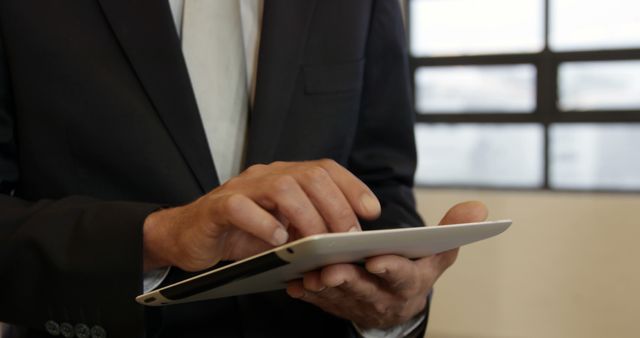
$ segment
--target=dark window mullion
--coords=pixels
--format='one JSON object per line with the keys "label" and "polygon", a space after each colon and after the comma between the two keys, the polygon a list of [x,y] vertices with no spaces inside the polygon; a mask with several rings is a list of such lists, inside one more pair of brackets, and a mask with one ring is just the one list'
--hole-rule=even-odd
{"label": "dark window mullion", "polygon": [[537,94],[537,107],[536,111],[537,119],[544,127],[544,161],[545,165],[544,172],[544,180],[543,189],[550,189],[549,179],[550,167],[551,166],[549,128],[552,122],[559,118],[560,113],[557,107],[558,97],[557,73],[558,65],[553,56],[546,46],[537,65],[538,69]]}
{"label": "dark window mullion", "polygon": [[636,111],[596,111],[574,112],[557,112],[553,114],[545,114],[537,111],[533,113],[473,113],[455,114],[439,113],[417,114],[417,121],[423,123],[537,123],[541,124],[562,123],[640,123],[640,110]]}
{"label": "dark window mullion", "polygon": [[500,113],[480,113],[476,114],[417,114],[417,121],[423,123],[486,123],[490,124],[509,123],[538,123],[539,119],[533,114],[527,113],[528,114]]}
{"label": "dark window mullion", "polygon": [[551,122],[568,123],[617,123],[640,122],[640,110],[629,110],[627,111],[583,111],[575,112],[573,111],[561,112],[555,116]]}
{"label": "dark window mullion", "polygon": [[564,62],[577,61],[603,61],[626,60],[635,60],[640,59],[640,48],[635,48],[633,49],[600,50],[567,52],[555,52],[553,53],[558,61]]}
{"label": "dark window mullion", "polygon": [[550,43],[550,0],[545,0],[544,29],[544,47],[537,64],[537,91],[536,95],[537,99],[536,114],[543,127],[544,136],[543,141],[543,157],[544,155],[543,163],[544,167],[543,174],[543,189],[550,189],[550,174],[551,158],[550,151],[551,143],[549,130],[551,123],[558,113],[557,104],[558,100],[557,83],[557,64],[554,60],[554,56],[549,47]]}
{"label": "dark window mullion", "polygon": [[505,64],[534,63],[546,53],[551,53],[558,62],[601,61],[630,60],[636,60],[640,59],[640,48],[636,49],[603,50],[565,52],[555,52],[551,51],[547,48],[540,53],[502,54],[456,56],[411,57],[413,63],[417,66],[441,66],[464,65],[498,65]]}
{"label": "dark window mullion", "polygon": [[446,66],[469,65],[504,65],[517,64],[534,63],[539,57],[539,52],[534,54],[508,54],[486,55],[459,56],[437,57],[413,57],[413,62],[417,67],[426,66]]}

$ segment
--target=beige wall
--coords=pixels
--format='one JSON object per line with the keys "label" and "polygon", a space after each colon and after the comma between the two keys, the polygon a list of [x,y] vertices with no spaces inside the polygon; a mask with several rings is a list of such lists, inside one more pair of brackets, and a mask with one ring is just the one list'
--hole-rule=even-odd
{"label": "beige wall", "polygon": [[490,207],[490,219],[512,218],[515,223],[507,232],[493,239],[471,245],[463,249],[458,261],[437,284],[428,336],[432,338],[467,337],[583,337],[640,337],[640,217],[640,195],[583,194],[567,193],[418,190],[417,195],[420,211],[427,221],[434,225],[449,206],[464,200],[483,200]]}

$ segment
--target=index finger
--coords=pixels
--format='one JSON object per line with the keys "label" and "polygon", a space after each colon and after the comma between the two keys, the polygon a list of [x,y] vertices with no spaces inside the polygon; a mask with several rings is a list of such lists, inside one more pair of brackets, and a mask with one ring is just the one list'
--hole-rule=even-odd
{"label": "index finger", "polygon": [[357,215],[365,219],[375,219],[381,214],[381,207],[380,203],[375,195],[363,182],[350,172],[339,164],[332,160],[325,159],[318,161],[319,165],[327,171],[335,183],[343,193],[349,203]]}

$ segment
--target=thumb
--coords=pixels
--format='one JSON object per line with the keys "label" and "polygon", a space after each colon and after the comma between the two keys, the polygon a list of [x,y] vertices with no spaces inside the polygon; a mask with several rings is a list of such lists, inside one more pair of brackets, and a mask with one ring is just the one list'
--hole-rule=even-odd
{"label": "thumb", "polygon": [[449,209],[449,210],[442,219],[439,224],[442,225],[463,223],[467,223],[480,222],[486,220],[488,215],[488,211],[486,207],[482,202],[476,201],[469,201],[467,202],[463,202],[456,205]]}
{"label": "thumb", "polygon": [[[486,220],[488,213],[486,206],[482,202],[476,201],[469,201],[460,203],[450,208],[439,223],[441,225],[480,222]],[[459,248],[449,250],[436,255],[435,258],[435,264],[440,274],[453,264],[457,258],[459,250]]]}

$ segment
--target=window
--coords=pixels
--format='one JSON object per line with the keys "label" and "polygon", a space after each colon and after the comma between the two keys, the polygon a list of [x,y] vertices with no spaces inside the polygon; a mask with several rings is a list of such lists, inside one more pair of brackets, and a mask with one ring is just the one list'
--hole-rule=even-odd
{"label": "window", "polygon": [[419,162],[416,177],[417,184],[430,186],[485,187],[573,190],[640,191],[640,152],[635,145],[640,143],[640,0],[407,0],[407,22],[417,117],[416,134]]}
{"label": "window", "polygon": [[531,113],[535,108],[535,79],[536,71],[535,66],[528,64],[520,65],[480,65],[419,67],[415,73],[416,111],[426,114],[433,113],[480,113],[484,112],[515,113]]}
{"label": "window", "polygon": [[460,123],[458,124],[419,124],[416,128],[416,139],[420,146],[418,150],[420,161],[416,177],[418,182],[434,185],[453,185],[460,184],[473,185],[480,181],[497,187],[536,187],[542,184],[544,171],[543,128],[536,124],[474,124]]}

